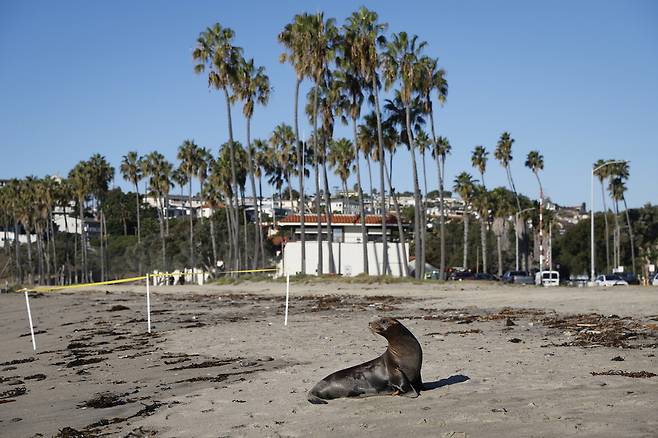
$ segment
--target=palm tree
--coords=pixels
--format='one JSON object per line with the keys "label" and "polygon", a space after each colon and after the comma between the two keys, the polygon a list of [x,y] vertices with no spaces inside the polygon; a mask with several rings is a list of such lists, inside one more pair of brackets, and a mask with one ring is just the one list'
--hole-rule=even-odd
{"label": "palm tree", "polygon": [[142,160],[136,151],[131,151],[122,157],[122,161],[120,166],[120,170],[124,179],[125,180],[133,184],[135,191],[137,222],[137,232],[138,244],[141,244],[140,203],[139,182],[144,178]]}
{"label": "palm tree", "polygon": [[[278,36],[278,40],[284,46],[287,51],[279,56],[282,63],[289,62],[295,70],[296,76],[296,80],[294,100],[294,126],[295,148],[303,151],[299,136],[298,117],[298,109],[299,91],[300,85],[304,78],[311,75],[311,61],[308,46],[312,37],[309,32],[310,23],[313,19],[313,15],[305,14],[295,15],[292,22],[286,25],[283,30]],[[305,224],[304,171],[304,154],[299,152],[298,157],[299,193],[300,199],[299,205],[300,219],[301,243],[301,274],[305,276],[306,270]]]}
{"label": "palm tree", "polygon": [[540,191],[539,220],[539,235],[540,271],[543,271],[544,252],[543,239],[543,214],[544,194],[543,189],[539,175],[539,171],[544,169],[544,163],[543,156],[538,151],[534,150],[528,153],[525,165],[527,167],[533,172],[537,179]]}
{"label": "palm tree", "polygon": [[480,194],[479,192],[479,207],[481,231],[481,243],[483,266],[483,271],[487,272],[487,251],[486,228],[486,222],[488,222],[488,211],[490,202],[484,181],[484,174],[486,170],[487,158],[488,153],[483,146],[476,146],[472,153],[471,160],[472,165],[479,170],[482,183],[482,189]]}
{"label": "palm tree", "polygon": [[[78,206],[80,230],[80,263],[79,267],[81,271],[81,281],[84,282],[88,281],[87,260],[87,241],[86,228],[84,224],[84,214],[85,202],[91,191],[91,180],[88,163],[83,160],[75,165],[73,169],[69,172],[68,179],[71,184],[72,191],[77,201]],[[29,252],[29,244],[28,249]]]}
{"label": "palm tree", "polygon": [[400,98],[405,107],[406,119],[406,131],[409,145],[412,156],[412,169],[413,173],[415,209],[414,220],[414,239],[416,263],[421,268],[415,270],[416,278],[424,278],[424,262],[422,258],[421,241],[421,228],[422,224],[421,217],[421,199],[418,181],[418,174],[415,155],[415,144],[412,132],[411,117],[411,107],[414,96],[414,81],[422,49],[426,46],[426,42],[419,42],[417,36],[409,37],[406,32],[401,32],[392,36],[392,40],[386,45],[386,49],[383,55],[383,71],[386,89],[390,89],[399,79],[400,83]]}
{"label": "palm tree", "polygon": [[[513,181],[510,164],[513,158],[512,153],[512,147],[514,140],[508,132],[503,132],[497,144],[497,146],[494,152],[494,156],[505,169],[508,183],[515,196],[517,208],[517,213],[521,211],[520,200]],[[519,225],[515,220],[515,232],[518,237],[520,233]],[[525,263],[527,269],[527,260],[524,256]],[[517,262],[518,264],[518,257]]]}
{"label": "palm tree", "polygon": [[[242,48],[233,45],[234,31],[229,28],[224,28],[217,23],[203,31],[197,40],[197,44],[193,52],[193,59],[198,62],[194,67],[195,73],[203,73],[208,67],[208,85],[224,92],[226,104],[229,139],[231,182],[234,191],[238,193],[236,173],[236,165],[233,148],[234,139],[232,127],[231,106],[231,97],[229,91],[236,89],[236,74],[242,61]],[[233,222],[234,230],[234,239],[238,239],[239,233],[238,206],[236,197]],[[237,240],[234,243],[236,251],[236,260],[240,261],[240,247]]]}
{"label": "palm tree", "polygon": [[432,144],[431,140],[424,130],[420,129],[416,131],[416,143],[421,156],[422,167],[423,175],[424,189],[421,201],[422,206],[421,211],[421,227],[422,231],[421,246],[421,260],[426,260],[426,239],[427,219],[426,215],[427,207],[427,195],[428,191],[427,184],[426,165],[425,154]]}
{"label": "palm tree", "polygon": [[489,222],[489,211],[491,203],[489,193],[484,185],[476,184],[473,191],[472,198],[472,204],[475,210],[478,214],[480,218],[480,235],[482,254],[482,272],[488,272],[487,259],[487,225]]}
{"label": "palm tree", "polygon": [[[380,175],[381,218],[383,254],[382,266],[384,275],[391,272],[388,260],[388,236],[386,228],[386,219],[387,215],[385,193],[385,183],[386,179],[385,168],[384,145],[379,97],[379,80],[377,71],[380,65],[380,58],[376,47],[385,43],[383,32],[387,29],[387,24],[378,22],[378,14],[362,6],[358,11],[353,12],[347,19],[344,27],[345,41],[349,41],[349,50],[344,50],[344,55],[359,73],[365,83],[371,84],[369,89],[372,94],[377,124],[377,138]],[[403,268],[406,275],[406,261]],[[401,228],[400,218],[398,213],[398,221]]]}
{"label": "palm tree", "polygon": [[101,231],[100,246],[101,272],[101,282],[106,279],[109,268],[105,254],[107,246],[108,237],[107,232],[106,218],[104,212],[104,204],[106,195],[109,189],[109,184],[114,178],[115,170],[101,154],[94,154],[89,160],[89,167],[91,174],[91,185],[92,193],[96,200],[96,204],[99,215],[99,219]]}
{"label": "palm tree", "polygon": [[[625,193],[627,189],[624,181],[628,179],[630,173],[629,170],[629,166],[628,162],[620,162],[610,166],[610,173],[614,180],[616,180],[611,189],[611,193],[615,201],[618,202],[619,200],[623,201],[629,234],[631,249],[632,268],[634,273],[636,272],[635,259],[635,247],[632,227],[628,211],[627,203],[625,197]],[[618,246],[620,238],[619,236],[620,232],[618,230]],[[618,248],[618,255],[620,252]]]}
{"label": "palm tree", "polygon": [[[360,150],[358,136],[357,125],[357,121],[360,116],[361,109],[364,98],[363,91],[364,86],[363,79],[359,74],[357,69],[349,63],[349,54],[343,54],[343,58],[339,65],[339,69],[336,75],[336,86],[343,97],[337,109],[337,113],[341,115],[341,120],[346,124],[349,118],[352,122],[353,140],[356,174],[357,179],[356,183],[358,195],[362,236],[362,248],[363,272],[369,276],[368,248],[367,247],[368,238],[365,219],[365,209],[361,178],[359,151]],[[343,46],[343,50],[349,50],[349,40]]]}
{"label": "palm tree", "polygon": [[161,153],[155,151],[148,154],[145,159],[146,173],[149,177],[149,185],[151,194],[156,200],[160,227],[161,249],[162,265],[161,269],[167,271],[166,248],[165,223],[167,219],[167,198],[170,190],[173,186],[172,180],[173,166]]}
{"label": "palm tree", "polygon": [[439,185],[440,209],[440,263],[440,275],[442,280],[445,280],[445,271],[446,267],[445,258],[445,214],[444,197],[445,163],[446,157],[451,151],[451,146],[448,139],[445,137],[441,136],[436,139],[432,153],[433,156],[437,162],[437,168]]}
{"label": "palm tree", "polygon": [[189,245],[190,253],[189,262],[191,268],[195,268],[194,245],[194,230],[193,223],[194,211],[192,201],[192,181],[198,170],[200,158],[199,146],[195,144],[194,140],[186,139],[178,148],[177,158],[181,161],[179,169],[181,174],[185,176],[189,189],[188,194],[188,198],[190,237]]}
{"label": "palm tree", "polygon": [[[447,98],[448,88],[445,70],[438,68],[438,60],[425,56],[419,59],[416,75],[415,85],[420,97],[422,98],[423,112],[429,116],[431,131],[431,140],[434,148],[438,147],[434,119],[434,115],[432,99],[432,93],[436,91],[438,103],[443,106]],[[442,237],[442,242],[440,259],[445,263],[445,250]],[[444,209],[443,205],[444,201],[442,190],[440,188],[440,212]],[[444,176],[439,171],[439,186],[443,185],[443,180]],[[440,278],[444,280],[444,274],[445,264],[440,269]],[[445,218],[442,214],[441,219],[441,229],[445,229]],[[437,169],[441,170],[440,165]],[[427,186],[425,191],[427,192]]]}
{"label": "palm tree", "polygon": [[[322,11],[308,17],[306,29],[307,36],[306,51],[310,76],[315,82],[312,114],[314,149],[315,158],[321,156],[319,148],[317,118],[318,112],[318,92],[323,83],[328,72],[329,64],[332,60],[339,42],[339,34],[333,18],[325,20]],[[314,163],[316,185],[317,235],[318,266],[317,271],[320,276],[323,270],[323,257],[322,248],[319,188],[319,160],[316,159]]]}
{"label": "palm tree", "polygon": [[494,220],[493,223],[493,230],[496,237],[497,245],[498,267],[498,276],[503,276],[502,247],[502,237],[505,232],[505,225],[507,218],[515,213],[514,202],[514,197],[513,193],[503,188],[500,187],[493,190],[490,197]]}
{"label": "palm tree", "polygon": [[609,230],[608,211],[606,203],[606,197],[605,193],[604,182],[610,175],[610,166],[606,165],[606,160],[599,159],[593,165],[594,169],[597,169],[595,173],[600,183],[602,200],[604,214],[605,230],[606,259],[606,272],[610,272],[610,262],[609,239]]}
{"label": "palm tree", "polygon": [[[335,168],[335,171],[341,180],[344,194],[343,205],[347,206],[347,196],[348,190],[347,181],[350,175],[350,170],[355,159],[354,149],[351,141],[345,138],[341,138],[333,141],[330,145],[327,159],[331,166]],[[345,210],[341,213],[345,214]]]}
{"label": "palm tree", "polygon": [[284,122],[275,127],[270,138],[270,143],[272,147],[272,155],[270,162],[277,166],[279,166],[284,178],[287,183],[289,192],[289,199],[292,207],[293,198],[291,185],[292,181],[291,175],[295,170],[291,163],[296,162],[297,153],[294,145],[295,137],[292,128]]}
{"label": "palm tree", "polygon": [[470,174],[466,172],[461,172],[454,180],[453,190],[459,194],[464,203],[464,213],[463,217],[464,229],[463,264],[464,269],[467,269],[468,251],[468,244],[469,208],[471,204],[475,190],[475,185],[478,180],[474,180]]}
{"label": "palm tree", "polygon": [[[255,181],[254,158],[252,155],[251,134],[250,130],[255,104],[267,105],[270,93],[270,87],[269,78],[265,73],[265,68],[261,66],[255,68],[253,58],[242,63],[238,75],[239,79],[238,83],[237,94],[243,102],[243,113],[246,119],[246,148],[248,160],[248,171],[252,193],[252,199],[256,215],[256,231],[254,234],[254,260],[259,260],[259,249],[262,254],[263,246],[263,241],[260,210],[257,206],[257,197]],[[261,265],[264,265],[264,253],[260,258]]]}

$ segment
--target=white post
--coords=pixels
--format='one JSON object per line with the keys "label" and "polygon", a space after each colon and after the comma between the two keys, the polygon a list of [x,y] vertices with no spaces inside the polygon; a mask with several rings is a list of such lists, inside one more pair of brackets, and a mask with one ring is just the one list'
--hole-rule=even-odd
{"label": "white post", "polygon": [[284,322],[284,326],[287,326],[288,316],[289,300],[290,282],[290,278],[289,274],[286,274],[286,292],[285,311]]}
{"label": "white post", "polygon": [[32,342],[33,346],[33,350],[36,351],[36,345],[32,319],[30,306],[29,302],[28,291],[25,291],[25,297],[27,309],[29,323],[31,335]]}
{"label": "white post", "polygon": [[147,327],[148,333],[151,333],[151,324],[150,303],[150,290],[149,275],[147,272],[146,277],[146,294],[147,316]]}
{"label": "white post", "polygon": [[592,168],[591,173],[591,192],[590,217],[591,221],[590,236],[590,242],[591,246],[590,250],[590,281],[594,283],[595,277],[595,256],[594,233],[594,173],[599,168]]}

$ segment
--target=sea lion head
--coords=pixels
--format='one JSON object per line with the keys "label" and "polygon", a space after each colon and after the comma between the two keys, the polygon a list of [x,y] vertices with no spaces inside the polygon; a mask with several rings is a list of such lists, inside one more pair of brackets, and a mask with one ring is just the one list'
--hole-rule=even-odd
{"label": "sea lion head", "polygon": [[369,327],[372,332],[380,335],[386,337],[398,331],[402,326],[400,322],[396,319],[387,317],[383,317],[370,322]]}

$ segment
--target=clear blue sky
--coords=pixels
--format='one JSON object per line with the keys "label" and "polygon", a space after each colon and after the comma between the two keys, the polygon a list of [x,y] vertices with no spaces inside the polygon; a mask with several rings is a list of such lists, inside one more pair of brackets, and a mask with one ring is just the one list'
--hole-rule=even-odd
{"label": "clear blue sky", "polygon": [[[75,162],[101,152],[117,169],[122,155],[131,149],[144,153],[157,149],[173,161],[178,145],[187,137],[215,151],[228,138],[222,94],[208,90],[205,77],[193,74],[191,54],[197,35],[215,21],[236,30],[236,41],[256,63],[266,66],[274,90],[268,108],[256,108],[252,131],[255,137],[267,137],[276,123],[292,123],[294,78],[291,67],[277,62],[282,49],[275,36],[296,12],[323,10],[341,23],[358,4],[349,2],[289,1],[215,2],[111,1],[1,1],[0,8],[0,178],[53,174],[66,175]],[[512,170],[519,190],[536,197],[536,180],[523,164],[528,151],[537,147],[544,155],[546,168],[542,175],[546,193],[561,204],[589,203],[589,168],[597,158],[631,159],[628,199],[631,206],[657,201],[658,140],[658,1],[567,1],[545,2],[509,1],[407,1],[362,2],[379,13],[381,20],[389,23],[389,31],[415,33],[428,42],[427,54],[439,57],[441,66],[447,70],[450,89],[447,104],[436,114],[439,133],[448,137],[454,148],[447,165],[449,182],[463,169],[476,174],[470,165],[470,151],[479,143],[492,151],[501,132],[510,131],[514,139]],[[412,189],[409,153],[400,149],[393,176],[399,191]],[[488,187],[505,184],[505,173],[492,158],[486,176]],[[235,129],[237,137],[244,142],[244,124],[237,107]],[[436,169],[428,170],[429,185],[436,187]],[[336,134],[350,137],[350,131],[341,127]]]}

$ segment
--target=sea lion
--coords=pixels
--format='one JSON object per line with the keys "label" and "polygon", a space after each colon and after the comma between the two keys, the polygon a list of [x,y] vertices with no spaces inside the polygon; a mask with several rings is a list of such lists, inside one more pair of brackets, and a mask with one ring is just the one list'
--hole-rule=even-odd
{"label": "sea lion", "polygon": [[371,331],[386,338],[388,342],[387,350],[379,357],[359,365],[338,371],[326,377],[316,384],[307,394],[307,398],[311,403],[320,404],[327,404],[326,400],[344,397],[364,397],[380,395],[403,395],[411,397],[417,397],[423,387],[421,376],[422,356],[422,350],[418,341],[406,327],[394,318],[380,318],[368,324]]}

